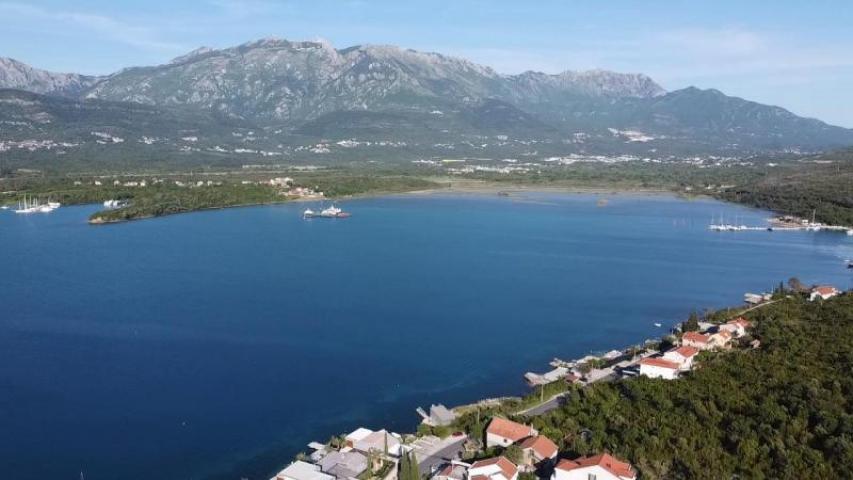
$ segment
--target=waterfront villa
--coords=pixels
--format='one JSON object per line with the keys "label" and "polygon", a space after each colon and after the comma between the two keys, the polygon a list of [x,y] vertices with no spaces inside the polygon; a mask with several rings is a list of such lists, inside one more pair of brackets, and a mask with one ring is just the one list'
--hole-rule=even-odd
{"label": "waterfront villa", "polygon": [[737,319],[731,320],[719,326],[719,331],[725,331],[730,333],[737,338],[741,337],[746,335],[746,330],[751,327],[751,323],[742,317],[738,317]]}
{"label": "waterfront villa", "polygon": [[301,461],[295,461],[282,470],[274,477],[270,480],[337,480],[334,476],[321,472],[320,466]]}
{"label": "waterfront villa", "polygon": [[517,480],[518,476],[518,468],[505,457],[501,456],[474,462],[468,470],[468,480]]}
{"label": "waterfront villa", "polygon": [[555,460],[558,454],[558,448],[556,444],[547,437],[543,435],[529,437],[520,443],[520,447],[523,453],[523,464],[527,467],[536,467],[549,464]]}
{"label": "waterfront villa", "polygon": [[359,428],[346,436],[345,441],[347,446],[353,449],[364,453],[379,452],[385,453],[394,457],[398,457],[402,454],[403,448],[399,435],[391,433],[384,429],[375,432],[365,428]]}
{"label": "waterfront villa", "polygon": [[581,457],[574,460],[563,459],[557,465],[552,475],[551,480],[636,480],[637,475],[632,466],[628,463],[620,460],[606,453],[594,456],[586,457]]}
{"label": "waterfront villa", "polygon": [[819,298],[825,300],[836,296],[840,294],[841,292],[833,286],[825,285],[814,287],[811,291],[809,298],[810,301],[813,301]]}
{"label": "waterfront villa", "polygon": [[670,350],[664,353],[662,357],[664,359],[679,364],[679,371],[688,371],[692,369],[694,359],[699,352],[699,349],[689,346],[682,346]]}
{"label": "waterfront villa", "polygon": [[646,376],[650,378],[660,378],[670,380],[677,378],[681,367],[681,365],[677,362],[658,357],[650,357],[648,358],[644,358],[639,361],[640,368],[639,372],[641,376]]}
{"label": "waterfront villa", "polygon": [[317,463],[323,472],[332,475],[339,480],[345,480],[349,478],[354,478],[366,470],[368,466],[368,460],[367,456],[360,452],[353,450],[348,451],[333,451],[324,457]]}
{"label": "waterfront villa", "polygon": [[499,446],[506,447],[527,438],[539,434],[536,430],[531,427],[498,417],[494,417],[489,424],[486,431],[486,447]]}

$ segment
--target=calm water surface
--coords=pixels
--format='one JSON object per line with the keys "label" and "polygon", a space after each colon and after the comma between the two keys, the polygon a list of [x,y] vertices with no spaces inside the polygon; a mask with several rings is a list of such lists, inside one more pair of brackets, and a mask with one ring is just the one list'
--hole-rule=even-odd
{"label": "calm water surface", "polygon": [[781,232],[715,233],[705,230],[712,215],[761,225],[769,214],[707,200],[689,201],[659,196],[611,196],[607,207],[597,208],[595,195],[529,194],[518,199],[483,196],[390,197],[347,202],[352,219],[301,221],[299,204],[205,212],[103,227],[89,227],[84,221],[96,206],[63,208],[49,215],[22,216],[0,211],[0,471],[6,479],[78,479],[82,469],[87,480],[113,479],[266,478],[308,442],[359,426],[412,430],[417,420],[414,407],[440,401],[450,405],[483,397],[524,392],[521,376],[527,370],[544,370],[552,357],[568,358],[629,345],[663,333],[653,323],[674,324],[692,310],[740,303],[744,291],[761,291],[795,275],[807,282],[829,282],[849,289],[852,281],[843,261],[853,256],[853,238],[831,233]]}

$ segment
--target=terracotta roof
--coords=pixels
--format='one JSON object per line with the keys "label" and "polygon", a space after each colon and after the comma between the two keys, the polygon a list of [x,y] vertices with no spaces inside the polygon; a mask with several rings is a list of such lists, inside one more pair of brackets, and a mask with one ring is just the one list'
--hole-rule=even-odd
{"label": "terracotta roof", "polygon": [[667,360],[660,358],[646,358],[642,359],[638,362],[642,365],[647,365],[676,370],[680,367],[678,363]]}
{"label": "terracotta roof", "polygon": [[[439,476],[454,478],[461,478],[459,479],[465,478],[466,468],[461,465],[452,464],[448,464],[436,475]],[[459,475],[453,475],[455,471],[458,471]]]}
{"label": "terracotta roof", "polygon": [[685,358],[689,358],[699,353],[699,349],[691,346],[682,346],[669,351],[675,352]]}
{"label": "terracotta roof", "polygon": [[534,434],[533,428],[499,417],[494,417],[489,424],[487,428],[487,433],[494,434],[511,440],[515,442],[519,441]]}
{"label": "terracotta roof", "polygon": [[557,453],[558,449],[555,443],[545,436],[539,435],[538,436],[530,437],[523,441],[520,446],[523,449],[531,448],[540,458],[552,458]]}
{"label": "terracotta roof", "polygon": [[629,463],[617,459],[606,453],[594,456],[586,457],[581,457],[574,460],[561,460],[556,467],[565,471],[569,471],[581,468],[585,468],[594,466],[598,466],[606,470],[617,477],[634,479],[636,475]]}
{"label": "terracotta roof", "polygon": [[719,335],[723,337],[731,338],[732,336],[732,334],[728,331],[723,330],[716,333],[716,335]]}
{"label": "terracotta roof", "polygon": [[818,286],[813,289],[813,291],[818,293],[822,295],[828,295],[836,293],[838,291],[835,287],[826,285],[821,285],[823,286]]}
{"label": "terracotta roof", "polygon": [[742,317],[739,317],[726,323],[729,323],[727,324],[738,325],[742,327],[747,328],[751,326],[751,323]]}
{"label": "terracotta roof", "polygon": [[682,340],[684,340],[699,343],[708,343],[710,336],[706,335],[695,332],[687,332],[683,334]]}
{"label": "terracotta roof", "polygon": [[[491,458],[478,461],[471,465],[470,470],[493,465],[497,465],[506,479],[509,480],[513,478],[517,473],[517,466],[502,456]],[[475,475],[472,479],[473,480],[482,475]]]}

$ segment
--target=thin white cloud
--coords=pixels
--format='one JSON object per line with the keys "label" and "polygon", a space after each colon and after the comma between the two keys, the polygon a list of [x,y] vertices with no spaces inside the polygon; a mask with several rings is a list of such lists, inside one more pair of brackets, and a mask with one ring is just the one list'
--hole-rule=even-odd
{"label": "thin white cloud", "polygon": [[187,47],[181,44],[164,40],[159,36],[157,31],[145,26],[129,23],[105,15],[71,11],[55,11],[20,3],[8,2],[0,2],[0,14],[8,21],[12,19],[22,20],[27,19],[66,25],[71,24],[102,36],[108,39],[141,49],[155,51],[173,53],[186,51]]}

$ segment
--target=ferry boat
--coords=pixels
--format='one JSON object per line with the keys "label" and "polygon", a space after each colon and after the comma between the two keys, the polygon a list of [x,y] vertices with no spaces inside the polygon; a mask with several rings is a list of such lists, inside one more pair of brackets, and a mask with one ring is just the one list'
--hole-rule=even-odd
{"label": "ferry boat", "polygon": [[303,218],[347,218],[351,214],[333,205],[318,212],[310,209],[306,209],[303,213]]}

